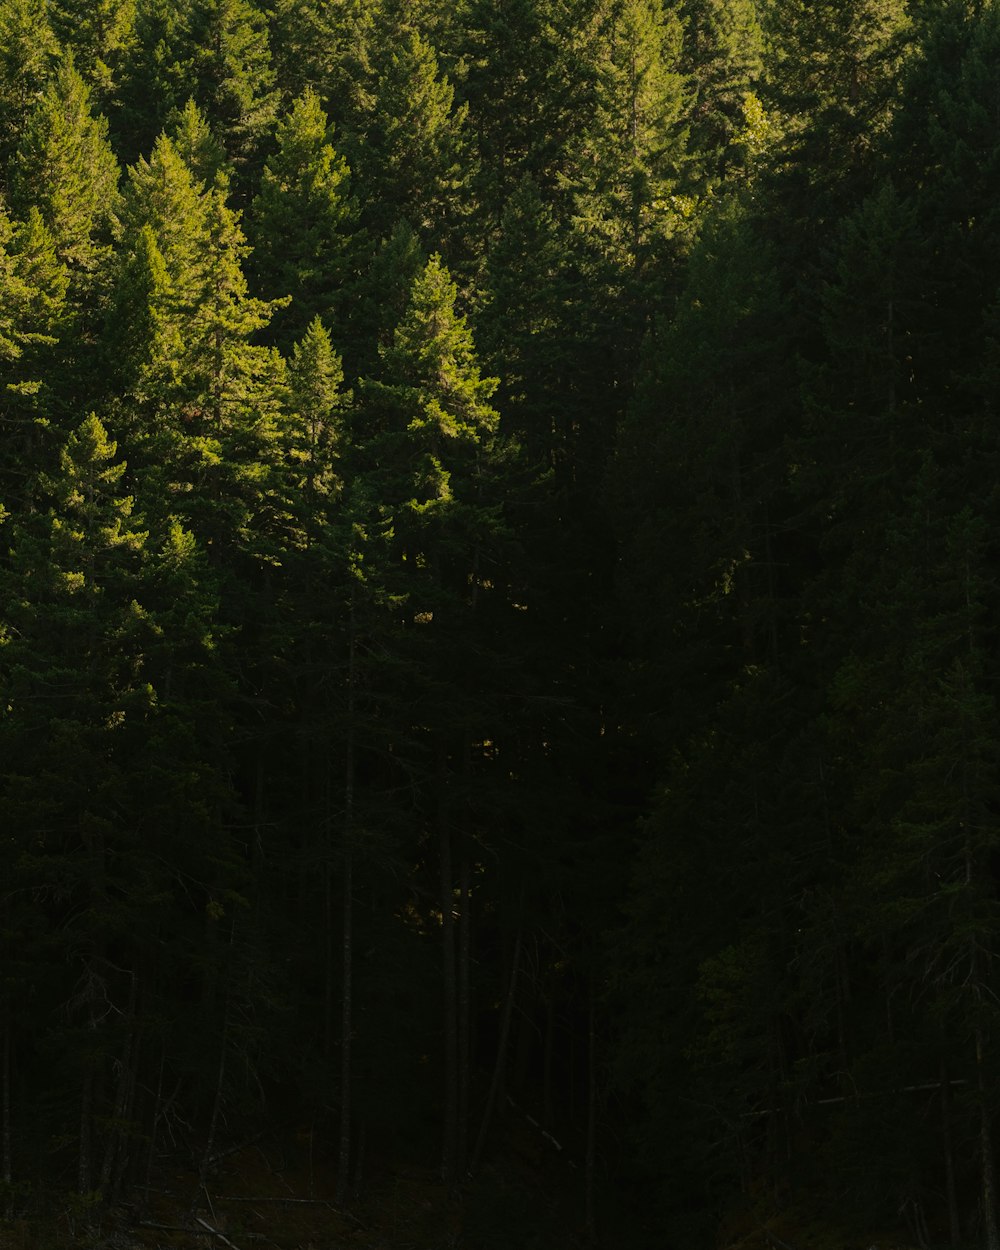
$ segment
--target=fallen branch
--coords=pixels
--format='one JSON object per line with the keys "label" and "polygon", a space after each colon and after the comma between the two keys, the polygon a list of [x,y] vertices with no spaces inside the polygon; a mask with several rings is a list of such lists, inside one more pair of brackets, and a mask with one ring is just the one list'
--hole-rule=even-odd
{"label": "fallen branch", "polygon": [[797,1248],[779,1238],[765,1229],[764,1237],[773,1250],[797,1250]]}
{"label": "fallen branch", "polygon": [[316,1199],[292,1197],[270,1197],[223,1195],[214,1195],[214,1202],[223,1202],[283,1204],[295,1204],[321,1206],[340,1211],[335,1204],[323,1199]]}
{"label": "fallen branch", "polygon": [[219,1239],[232,1250],[239,1250],[239,1247],[232,1242],[220,1231],[214,1228],[200,1217],[195,1217],[197,1223],[209,1233]]}
{"label": "fallen branch", "polygon": [[[812,1107],[836,1105],[854,1101],[869,1100],[901,1093],[926,1092],[946,1088],[967,1086],[969,1082],[963,1078],[958,1078],[943,1082],[929,1082],[904,1086],[893,1089],[827,1097],[804,1103],[798,1110],[808,1109]],[[742,1113],[741,1118],[754,1118],[791,1111],[791,1107],[777,1106]]]}
{"label": "fallen branch", "polygon": [[[139,1220],[135,1222],[135,1227],[144,1228],[156,1231],[163,1231],[184,1234],[188,1236],[218,1237],[235,1250],[239,1250],[219,1232],[199,1219],[198,1223],[205,1224],[204,1228],[192,1228],[188,1226],[171,1225],[150,1221]],[[240,1238],[247,1241],[273,1243],[269,1237],[260,1234],[244,1233]]]}

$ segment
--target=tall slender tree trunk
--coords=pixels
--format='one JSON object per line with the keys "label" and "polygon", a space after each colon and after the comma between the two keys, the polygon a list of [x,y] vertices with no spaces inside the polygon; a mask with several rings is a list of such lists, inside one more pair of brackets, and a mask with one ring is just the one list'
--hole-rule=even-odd
{"label": "tall slender tree trunk", "polygon": [[356,664],[355,609],[354,589],[352,584],[349,608],[349,644],[347,686],[347,740],[345,749],[343,855],[341,1039],[340,1096],[340,1126],[336,1199],[340,1203],[347,1201],[350,1190],[352,1090],[354,874]]}
{"label": "tall slender tree trunk", "polygon": [[546,1128],[551,1129],[554,1119],[552,1081],[555,1040],[555,998],[552,974],[547,977],[547,986],[545,1004],[545,1029],[543,1059],[543,1087],[542,1094],[543,1122]]}
{"label": "tall slender tree trunk", "polygon": [[491,1124],[503,1087],[506,1063],[521,957],[522,931],[519,927],[516,933],[509,980],[503,1008],[495,1065],[487,1101],[476,1142],[470,1166],[471,1173],[479,1167]]}
{"label": "tall slender tree trunk", "polygon": [[589,1244],[597,1246],[598,1242],[596,1211],[596,1158],[598,1093],[596,1049],[596,992],[591,978],[588,1013],[587,1084],[587,1122],[585,1164],[585,1225]]}
{"label": "tall slender tree trunk", "polygon": [[148,1206],[154,1164],[156,1156],[157,1139],[160,1119],[163,1113],[163,1081],[166,1055],[165,1046],[161,1044],[161,1056],[158,1071],[156,1092],[154,1098],[152,1118],[150,1126],[145,1181],[145,1201]]}
{"label": "tall slender tree trunk", "polygon": [[191,1210],[192,1216],[197,1209],[207,1182],[208,1173],[213,1160],[219,1124],[222,1116],[228,1061],[228,1055],[232,1017],[232,956],[235,939],[236,922],[234,917],[230,929],[229,948],[224,962],[225,983],[222,1030],[219,1048],[219,1060],[206,1141],[199,1167],[198,1188],[193,1196]]}
{"label": "tall slender tree trunk", "polygon": [[458,1006],[454,915],[454,887],[451,832],[448,824],[446,795],[447,765],[443,743],[439,749],[438,774],[439,793],[438,818],[440,889],[440,902],[442,921],[442,968],[444,1051],[443,1129],[441,1175],[446,1185],[453,1188],[457,1181],[458,1111]]}
{"label": "tall slender tree trunk", "polygon": [[90,1062],[86,1060],[87,1066],[84,1074],[81,1092],[81,1105],[77,1175],[77,1189],[80,1194],[90,1193],[91,1187],[92,1165],[92,1112],[94,1079]]}
{"label": "tall slender tree trunk", "polygon": [[12,1198],[13,1162],[12,1127],[12,1030],[10,1005],[8,1000],[4,1005],[2,1048],[0,1052],[0,1102],[2,1102],[2,1124],[0,1124],[0,1171],[8,1196],[3,1218],[10,1220],[13,1216]]}
{"label": "tall slender tree trunk", "polygon": [[457,962],[457,1076],[458,1090],[456,1164],[456,1173],[461,1176],[465,1171],[468,1158],[468,1135],[471,1077],[471,947],[472,943],[471,892],[471,866],[467,839],[463,839],[459,868],[459,893],[460,901]]}
{"label": "tall slender tree trunk", "polygon": [[1000,1250],[1000,1232],[997,1219],[995,1162],[991,1116],[985,1086],[984,1059],[984,1042],[982,1029],[977,1026],[975,1033],[977,1079],[980,1114],[980,1154],[985,1250]]}
{"label": "tall slender tree trunk", "polygon": [[134,1079],[136,1039],[137,978],[133,972],[130,980],[129,1001],[125,1024],[125,1034],[119,1066],[113,1106],[113,1119],[107,1133],[99,1183],[99,1187],[106,1198],[113,1199],[114,1195],[113,1178],[120,1174],[127,1161],[127,1125]]}
{"label": "tall slender tree trunk", "polygon": [[946,1062],[942,1059],[941,1070],[941,1100],[943,1148],[944,1152],[945,1182],[949,1222],[949,1243],[953,1250],[958,1246],[961,1238],[961,1230],[957,1198],[954,1155],[951,1121],[951,1089]]}

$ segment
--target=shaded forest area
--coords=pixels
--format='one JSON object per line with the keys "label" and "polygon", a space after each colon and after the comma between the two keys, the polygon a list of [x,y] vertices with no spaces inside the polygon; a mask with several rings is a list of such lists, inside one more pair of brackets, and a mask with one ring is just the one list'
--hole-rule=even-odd
{"label": "shaded forest area", "polygon": [[[17,1246],[107,1245],[144,1222],[223,1231],[211,1195],[320,1204],[335,1222],[266,1232],[270,1245],[659,1248],[908,1246],[1000,1250],[996,1170],[1000,1104],[1000,720],[997,715],[1000,484],[1000,4],[972,0],[0,0],[0,1239]],[[272,1189],[278,1155],[295,1177]],[[166,1231],[143,1245],[191,1244]]]}

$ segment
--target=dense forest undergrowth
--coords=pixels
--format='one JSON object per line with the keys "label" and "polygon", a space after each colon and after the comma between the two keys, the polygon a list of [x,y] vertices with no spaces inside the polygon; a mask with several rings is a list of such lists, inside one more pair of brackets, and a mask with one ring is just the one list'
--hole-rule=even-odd
{"label": "dense forest undergrowth", "polygon": [[85,1244],[514,1247],[1000,1250],[995,1146],[1000,1106],[1000,721],[997,717],[1000,475],[1000,5],[961,0],[0,0],[0,1243],[30,1250]]}

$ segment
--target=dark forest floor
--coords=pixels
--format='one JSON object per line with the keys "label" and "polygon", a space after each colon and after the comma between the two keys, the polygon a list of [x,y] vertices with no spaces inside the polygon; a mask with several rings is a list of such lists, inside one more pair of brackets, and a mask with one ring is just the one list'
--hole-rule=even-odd
{"label": "dark forest floor", "polygon": [[308,1128],[266,1134],[221,1157],[202,1191],[195,1170],[163,1157],[148,1187],[135,1190],[124,1203],[98,1217],[62,1209],[58,1214],[27,1216],[0,1229],[1,1250],[62,1250],[71,1246],[100,1250],[334,1250],[351,1247],[357,1250],[581,1250],[587,1244],[581,1171],[553,1150],[537,1131],[512,1115],[498,1129],[494,1145],[476,1176],[466,1180],[458,1194],[449,1195],[432,1160],[369,1160],[360,1195],[341,1207],[334,1200],[336,1174],[333,1144],[316,1140]]}

